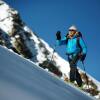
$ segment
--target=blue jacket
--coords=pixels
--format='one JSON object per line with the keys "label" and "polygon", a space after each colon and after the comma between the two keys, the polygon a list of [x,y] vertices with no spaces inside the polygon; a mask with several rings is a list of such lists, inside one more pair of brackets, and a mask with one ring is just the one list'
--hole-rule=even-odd
{"label": "blue jacket", "polygon": [[[78,43],[77,37],[75,34],[70,40],[69,38],[67,42],[66,40],[68,39],[65,37],[63,39],[59,40],[57,40],[57,45],[66,45],[66,53],[69,54],[76,54],[80,52],[81,50],[82,54],[86,54],[87,53],[87,49],[85,44],[82,38],[83,37],[79,37],[79,45],[81,46],[78,46],[78,45],[77,41]],[[80,47],[81,47],[81,48],[80,49]]]}

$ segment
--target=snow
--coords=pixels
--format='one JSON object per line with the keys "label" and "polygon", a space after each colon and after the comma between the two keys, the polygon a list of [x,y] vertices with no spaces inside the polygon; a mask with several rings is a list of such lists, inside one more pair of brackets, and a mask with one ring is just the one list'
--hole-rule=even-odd
{"label": "snow", "polygon": [[[90,75],[88,73],[89,78],[97,85],[98,89],[99,91],[100,89],[100,82],[98,81]],[[99,94],[99,96],[100,96],[100,95]]]}
{"label": "snow", "polygon": [[[100,82],[98,81],[86,72],[87,76],[89,77],[89,80],[93,81],[96,85],[99,91],[100,91]],[[80,71],[78,72],[82,73],[80,72],[85,73],[82,69],[79,68]],[[83,86],[86,87],[88,88],[88,86]]]}
{"label": "snow", "polygon": [[26,26],[24,26],[23,29],[27,32],[31,33],[32,31]]}
{"label": "snow", "polygon": [[94,98],[87,95],[81,91],[70,85],[66,84],[62,81],[51,74],[43,69],[39,67],[34,63],[21,57],[16,54],[15,54],[12,52],[7,50],[7,49],[0,46],[0,100],[95,100]]}
{"label": "snow", "polygon": [[3,16],[0,16],[0,28],[2,29],[7,33],[11,33],[13,28],[13,20],[12,15],[19,13],[15,10],[13,12],[12,9],[4,2],[0,0],[0,4],[3,4],[1,5],[0,6],[0,14]]}
{"label": "snow", "polygon": [[[68,77],[69,77],[69,72],[70,70],[69,63],[61,57],[59,56],[57,52],[54,52],[54,54],[53,54],[53,50],[45,41],[41,39],[41,41],[45,46],[48,51],[49,49],[50,55],[51,53],[50,57],[51,59],[52,55],[53,55],[53,59],[56,63],[57,66],[59,66],[60,71]],[[55,47],[56,49],[56,46]]]}
{"label": "snow", "polygon": [[[4,4],[0,6],[0,14],[3,16],[0,16],[0,20],[2,20],[9,16],[10,15],[6,12],[9,8],[9,6],[5,4]],[[1,3],[3,1],[0,1],[0,5]]]}
{"label": "snow", "polygon": [[[52,54],[53,56],[53,60],[56,65],[60,70],[63,73],[62,80],[64,75],[66,75],[68,78],[69,76],[69,69],[70,71],[69,63],[61,57],[60,57],[55,51],[53,55],[53,49],[43,40],[34,34],[25,24],[22,28],[22,25],[21,27],[23,31],[23,32],[21,31],[22,33],[26,32],[27,32],[31,35],[30,39],[31,39],[30,41],[26,40],[27,45],[28,47],[31,51],[34,57],[35,55],[38,61],[37,64],[41,63],[47,59],[47,58],[50,59],[52,58]],[[0,28],[7,33],[13,32],[13,24],[15,24],[13,21],[13,15],[17,14],[19,13],[15,10],[9,7],[7,4],[0,0],[0,4],[2,3],[4,4],[0,5],[0,14],[3,16],[0,16]],[[22,58],[18,58],[17,55],[15,58],[12,57],[11,58],[7,57],[10,61],[10,59],[12,60],[10,64],[11,64],[15,67],[19,67],[19,69],[22,63],[22,66],[27,66],[24,63],[26,63],[27,61],[24,59],[23,63],[21,62],[21,64],[17,63],[16,65],[16,62],[19,62],[20,62],[19,59],[22,60]],[[98,87],[99,91],[100,89],[100,82],[96,81],[94,78],[89,75],[88,75]],[[15,83],[9,83],[11,84],[7,84],[8,85],[13,89],[16,89],[16,92],[20,92],[18,88],[18,90],[17,91]],[[29,100],[27,99],[26,98],[28,97],[32,97],[34,96],[30,96],[25,92],[21,89],[20,90],[23,91],[23,93],[22,95],[24,96],[24,93],[28,96],[27,97],[24,99]],[[44,53],[43,53],[46,49],[49,53],[49,56],[48,54],[46,59],[46,57]],[[13,44],[15,40],[12,36],[11,38],[11,41],[9,41]],[[4,68],[9,70],[11,66],[9,64],[9,67],[5,65],[7,67],[4,67]],[[4,63],[4,61],[7,62],[5,61],[6,57],[4,59],[0,61],[0,63]],[[44,47],[40,48],[39,45],[41,43],[42,43]],[[5,82],[6,79],[4,80],[5,84],[4,82],[5,85],[4,86],[7,88],[6,86],[6,80]],[[4,56],[0,51],[1,56],[0,54],[1,57]],[[0,81],[2,84],[1,86],[3,86],[3,82],[4,81]],[[31,62],[32,64],[31,66],[35,66],[32,62]],[[1,69],[2,69],[3,66],[0,65]],[[17,56],[18,59],[18,61],[16,59]],[[14,74],[10,74],[13,76],[14,76]],[[10,87],[8,90],[5,91],[9,91]],[[47,69],[44,71],[48,71]],[[20,97],[20,93],[16,93],[19,94]],[[19,25],[17,22],[16,24]],[[15,62],[13,60],[15,59]],[[34,60],[35,59],[31,60],[34,61]],[[17,74],[15,70],[16,75]],[[1,72],[0,76],[2,74]],[[31,75],[28,73],[27,73],[27,74]],[[33,74],[32,74],[33,76],[35,75]],[[27,86],[27,84],[24,85]],[[14,64],[11,63],[13,62]],[[39,77],[42,75],[38,76]],[[35,78],[34,76],[33,79]],[[42,78],[44,79],[43,76]],[[22,80],[25,78],[21,79]],[[41,83],[40,80],[39,82]],[[11,56],[13,55],[9,55]],[[30,62],[29,60],[28,63],[29,62]],[[37,67],[38,67],[37,65],[36,68]],[[23,71],[22,73],[24,73]],[[7,75],[9,75],[8,73]],[[60,100],[62,100],[61,98]],[[1,49],[2,51],[2,48]],[[31,65],[28,65],[29,66]],[[11,85],[13,86],[10,86]]]}

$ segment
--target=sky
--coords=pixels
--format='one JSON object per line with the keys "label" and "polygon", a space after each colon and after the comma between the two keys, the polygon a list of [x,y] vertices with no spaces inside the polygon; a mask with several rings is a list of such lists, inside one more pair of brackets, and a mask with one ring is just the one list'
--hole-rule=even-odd
{"label": "sky", "polygon": [[[37,33],[38,36],[48,42],[51,47],[55,47],[54,46],[56,43],[56,37],[55,35],[58,30],[62,31],[61,32],[62,38],[65,36],[68,31],[68,28],[72,25],[76,25],[76,26],[78,29],[78,31],[82,32],[83,37],[88,49],[87,56],[85,62],[86,72],[93,76],[95,78],[99,81],[100,81],[100,74],[99,70],[100,64],[100,53],[99,55],[100,47],[99,43],[100,41],[100,0],[3,0],[5,1],[12,7],[19,11],[21,18],[33,31],[33,32]],[[66,47],[64,46],[58,46],[60,47],[56,47],[56,50],[60,56],[67,60],[67,56],[65,55],[66,51]],[[81,63],[78,64],[81,69],[83,69],[83,67]]]}

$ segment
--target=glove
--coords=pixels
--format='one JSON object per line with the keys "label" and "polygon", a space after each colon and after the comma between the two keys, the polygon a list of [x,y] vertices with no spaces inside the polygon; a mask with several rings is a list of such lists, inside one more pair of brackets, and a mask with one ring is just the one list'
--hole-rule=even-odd
{"label": "glove", "polygon": [[59,40],[61,40],[61,32],[59,31],[57,31],[56,35],[56,39]]}
{"label": "glove", "polygon": [[86,54],[82,54],[80,57],[80,60],[83,62],[85,60]]}

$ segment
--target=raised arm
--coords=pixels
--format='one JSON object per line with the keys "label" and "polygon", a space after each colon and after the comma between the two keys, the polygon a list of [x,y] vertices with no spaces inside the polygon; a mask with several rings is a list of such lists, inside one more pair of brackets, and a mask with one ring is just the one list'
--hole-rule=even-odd
{"label": "raised arm", "polygon": [[62,38],[64,39],[58,40],[57,41],[57,45],[61,46],[59,45],[65,45],[66,43],[66,37]]}

